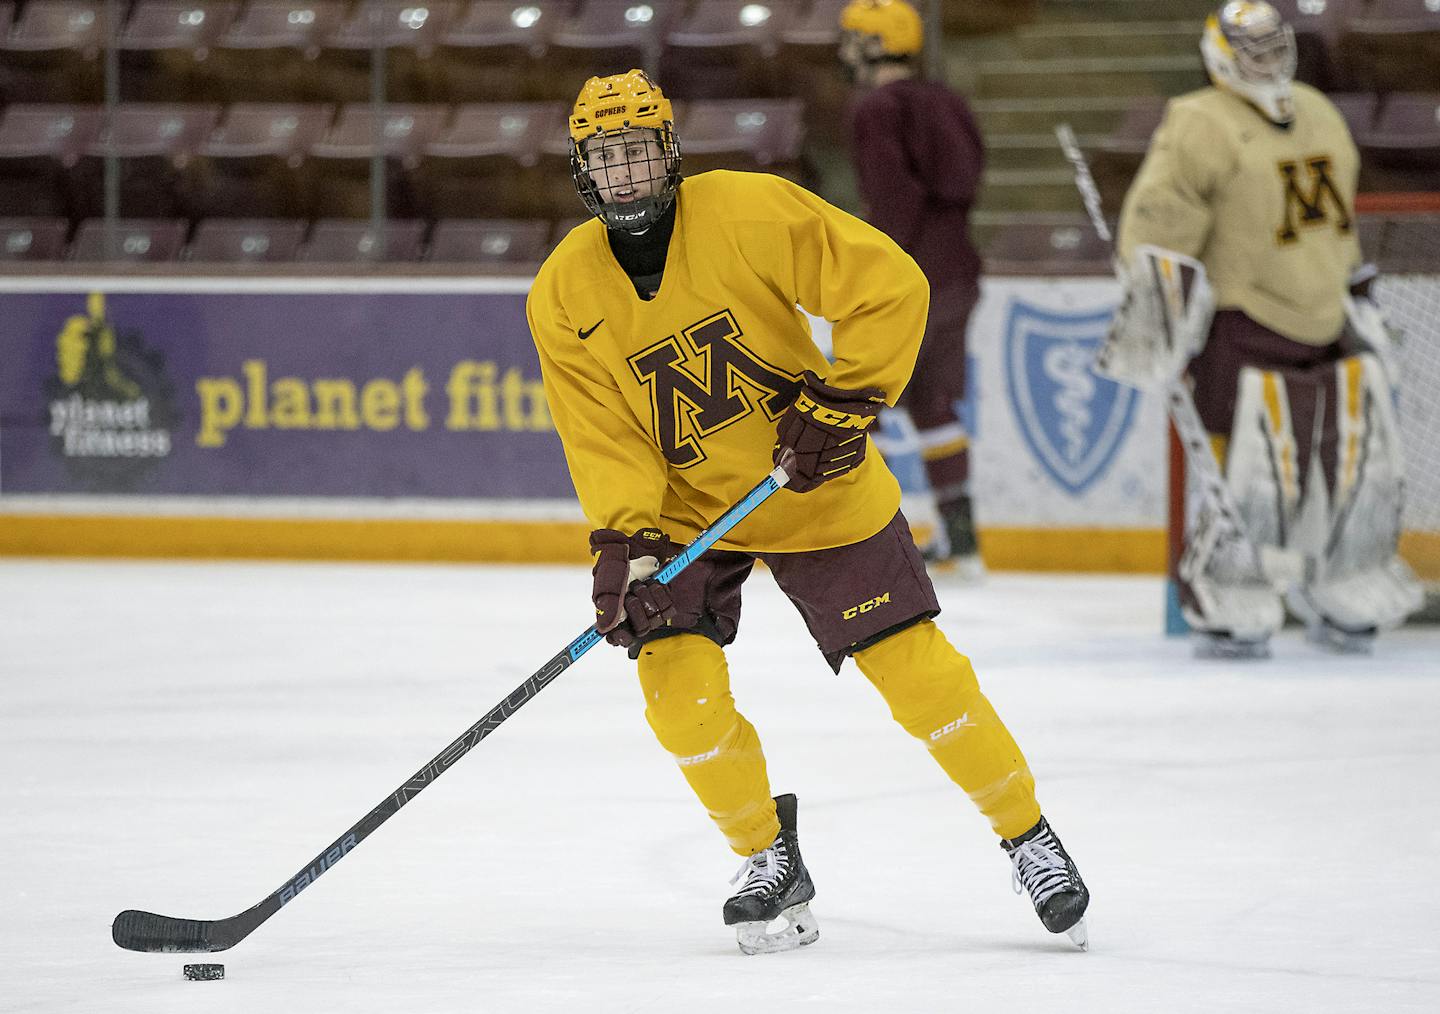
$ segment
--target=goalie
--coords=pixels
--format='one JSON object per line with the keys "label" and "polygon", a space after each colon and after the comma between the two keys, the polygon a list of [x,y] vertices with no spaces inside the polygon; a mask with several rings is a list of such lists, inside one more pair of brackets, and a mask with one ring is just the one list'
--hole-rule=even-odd
{"label": "goalie", "polygon": [[[1186,512],[1186,550],[1179,573],[1182,609],[1199,636],[1200,654],[1262,657],[1284,617],[1281,595],[1319,643],[1343,651],[1366,651],[1379,630],[1399,623],[1420,604],[1420,587],[1396,555],[1403,481],[1391,378],[1383,369],[1389,336],[1367,293],[1374,272],[1362,268],[1354,213],[1359,157],[1343,118],[1321,93],[1293,80],[1296,58],[1294,34],[1269,3],[1230,2],[1207,20],[1200,49],[1213,86],[1173,99],[1122,209],[1117,246],[1125,297],[1100,356],[1100,372],[1136,386],[1164,385],[1187,373],[1194,406],[1231,495],[1193,494]],[[1189,407],[1184,386],[1171,384],[1171,401]],[[1191,475],[1210,466],[1192,458]]]}

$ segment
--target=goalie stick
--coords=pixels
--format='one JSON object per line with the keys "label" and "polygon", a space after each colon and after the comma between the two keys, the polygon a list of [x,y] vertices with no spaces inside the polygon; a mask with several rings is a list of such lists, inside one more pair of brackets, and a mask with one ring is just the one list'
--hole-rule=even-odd
{"label": "goalie stick", "polygon": [[[119,947],[140,952],[217,952],[234,947],[333,866],[601,640],[593,624],[362,818],[271,894],[244,912],[219,920],[184,919],[135,910],[121,911],[112,924],[112,937]],[[667,584],[790,480],[786,468],[794,461],[789,453],[776,468],[654,575],[654,580]]]}
{"label": "goalie stick", "polygon": [[[1249,535],[1232,492],[1223,477],[1210,447],[1209,438],[1197,411],[1191,391],[1182,378],[1176,377],[1167,383],[1164,390],[1168,411],[1180,440],[1188,468],[1199,485],[1203,499],[1216,514],[1221,528],[1218,537],[1230,536],[1235,539],[1258,576],[1278,577],[1297,566],[1287,555],[1278,550],[1273,558],[1260,552]],[[1076,185],[1093,226],[1102,239],[1113,246],[1113,235],[1103,215],[1100,195],[1086,158],[1070,125],[1063,122],[1055,126],[1054,131],[1063,153],[1074,169]],[[1196,539],[1188,545],[1179,563],[1179,574],[1185,578],[1204,562],[1197,559],[1197,551],[1203,540]],[[1173,344],[1177,336],[1169,334],[1160,336],[1167,344]]]}

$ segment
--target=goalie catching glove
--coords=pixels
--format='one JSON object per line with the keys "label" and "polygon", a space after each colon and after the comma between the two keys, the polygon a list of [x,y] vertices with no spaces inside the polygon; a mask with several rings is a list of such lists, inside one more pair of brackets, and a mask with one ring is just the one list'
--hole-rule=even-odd
{"label": "goalie catching glove", "polygon": [[592,600],[596,611],[595,629],[611,644],[627,648],[640,638],[665,625],[674,617],[675,611],[669,591],[664,584],[649,580],[675,553],[668,537],[657,529],[647,528],[628,536],[613,529],[597,529],[590,534],[590,548],[594,556]]}
{"label": "goalie catching glove", "polygon": [[867,443],[866,431],[873,425],[884,405],[884,393],[876,387],[850,390],[829,386],[811,371],[806,371],[796,399],[779,420],[773,459],[778,465],[785,451],[794,452],[794,463],[786,466],[791,478],[786,487],[795,492],[808,492],[831,480],[858,468],[865,458]]}

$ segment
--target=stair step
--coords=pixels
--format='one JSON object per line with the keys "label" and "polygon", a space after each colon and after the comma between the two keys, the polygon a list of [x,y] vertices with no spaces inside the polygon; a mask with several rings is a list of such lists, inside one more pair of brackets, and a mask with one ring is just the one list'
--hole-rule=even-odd
{"label": "stair step", "polygon": [[[1098,24],[1039,24],[1022,27],[1008,42],[1005,48],[1015,57],[1028,59],[1178,56],[1193,56],[1197,53],[1202,27],[1201,22],[1166,21],[1133,23],[1109,22]],[[997,49],[996,56],[1005,55]]]}
{"label": "stair step", "polygon": [[1050,134],[1057,123],[1068,122],[1078,133],[1100,136],[1107,135],[1120,124],[1125,112],[1134,101],[1130,98],[1073,98],[1052,96],[1040,98],[985,99],[974,101],[972,105],[986,139],[1007,134]]}
{"label": "stair step", "polygon": [[976,66],[974,94],[980,98],[1038,98],[1061,95],[1091,98],[1148,96],[1157,94],[1174,95],[1203,86],[1207,80],[1198,53],[1193,56],[1169,56],[1126,59],[1092,58],[1043,60],[986,61]]}
{"label": "stair step", "polygon": [[[1043,0],[1040,11],[1040,21],[1045,22],[1070,21],[1086,22],[1111,21],[1152,21],[1161,5],[1154,0]],[[1191,19],[1202,21],[1220,6],[1215,0],[1165,0],[1162,13],[1167,17]]]}

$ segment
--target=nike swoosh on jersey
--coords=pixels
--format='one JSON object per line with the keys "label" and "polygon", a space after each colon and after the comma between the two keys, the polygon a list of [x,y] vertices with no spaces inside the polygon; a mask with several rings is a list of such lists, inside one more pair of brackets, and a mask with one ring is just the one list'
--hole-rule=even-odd
{"label": "nike swoosh on jersey", "polygon": [[577,330],[577,335],[582,342],[587,339],[605,322],[603,318],[587,329],[583,328]]}

